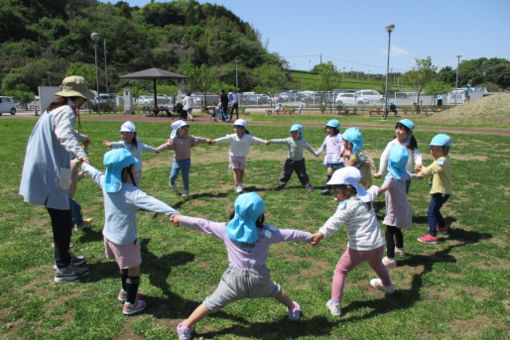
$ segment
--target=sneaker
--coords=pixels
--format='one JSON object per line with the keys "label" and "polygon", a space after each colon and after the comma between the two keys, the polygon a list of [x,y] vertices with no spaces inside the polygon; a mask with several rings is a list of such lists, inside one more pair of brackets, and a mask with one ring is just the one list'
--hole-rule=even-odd
{"label": "sneaker", "polygon": [[183,198],[189,198],[189,192],[188,191],[184,191],[181,196]]}
{"label": "sneaker", "polygon": [[402,248],[395,247],[395,254],[400,256],[404,256],[406,255],[404,249]]}
{"label": "sneaker", "polygon": [[179,188],[178,188],[176,183],[173,183],[171,187],[173,191],[177,194],[180,194]]}
{"label": "sneaker", "polygon": [[237,185],[235,189],[236,193],[238,193],[238,194],[243,192],[243,188],[242,185]]}
{"label": "sneaker", "polygon": [[328,300],[326,304],[326,306],[329,310],[332,316],[337,317],[341,316],[341,308],[339,303],[331,300]]}
{"label": "sneaker", "polygon": [[[71,253],[70,252],[71,260],[70,266],[74,267],[78,267],[86,264],[86,260],[84,256],[75,255]],[[54,270],[57,270],[58,268],[56,264],[53,265]]]}
{"label": "sneaker", "polygon": [[311,192],[315,190],[314,189],[312,185],[310,184],[306,184],[304,187],[305,189]]}
{"label": "sneaker", "polygon": [[286,184],[278,184],[275,189],[276,190],[278,191],[281,190],[285,188]]}
{"label": "sneaker", "polygon": [[192,334],[194,330],[195,327],[193,326],[189,328],[182,325],[182,323],[179,323],[176,329],[178,334],[178,339],[181,340],[188,340],[192,338]]}
{"label": "sneaker", "polygon": [[440,233],[447,234],[449,230],[448,227],[448,226],[443,227],[443,228],[438,225],[436,227],[437,232]]}
{"label": "sneaker", "polygon": [[288,319],[292,321],[296,321],[300,319],[301,313],[301,308],[299,304],[297,302],[293,301],[294,306],[291,310],[289,307],[288,312]]}
{"label": "sneaker", "polygon": [[392,285],[388,286],[384,286],[382,283],[381,279],[375,278],[377,279],[371,279],[369,285],[370,283],[370,286],[376,289],[384,292],[387,294],[393,294],[395,290],[394,286]]}
{"label": "sneaker", "polygon": [[143,300],[136,299],[135,303],[134,304],[128,303],[130,302],[125,302],[123,306],[123,310],[122,313],[127,316],[133,315],[138,313],[142,311],[146,308],[146,302]]}
{"label": "sneaker", "polygon": [[88,217],[84,218],[81,224],[77,225],[75,225],[75,230],[83,230],[91,227],[93,219],[94,218]]}
{"label": "sneaker", "polygon": [[395,268],[397,267],[397,263],[395,259],[389,258],[386,256],[382,259],[382,263],[387,267],[385,268]]}
{"label": "sneaker", "polygon": [[330,193],[330,192],[329,188],[327,188],[320,191],[321,196],[322,195],[329,195]]}
{"label": "sneaker", "polygon": [[[117,298],[119,302],[124,303],[126,302],[127,298],[127,292],[123,289],[121,288],[119,291]],[[146,299],[146,295],[142,292],[138,291],[136,297],[137,300],[144,300]]]}
{"label": "sneaker", "polygon": [[79,277],[87,275],[89,273],[89,269],[85,267],[79,267],[67,266],[69,267],[61,268],[57,268],[55,272],[54,281],[54,282],[58,283],[62,282],[73,281],[77,280]]}
{"label": "sneaker", "polygon": [[430,234],[428,234],[424,236],[417,239],[419,242],[424,243],[437,244],[438,240],[437,237],[434,236]]}

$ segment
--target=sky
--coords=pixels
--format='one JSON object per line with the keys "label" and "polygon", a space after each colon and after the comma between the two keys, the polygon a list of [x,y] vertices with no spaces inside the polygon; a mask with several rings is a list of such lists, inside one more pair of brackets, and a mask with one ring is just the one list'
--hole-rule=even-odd
{"label": "sky", "polygon": [[[396,26],[391,35],[390,71],[401,72],[409,71],[416,63],[415,59],[431,56],[433,64],[439,69],[446,66],[457,67],[457,55],[461,55],[460,61],[485,57],[489,58],[496,57],[510,60],[510,0],[370,0],[356,1],[334,0],[213,0],[205,1],[199,0],[200,4],[206,2],[222,5],[234,13],[260,33],[262,44],[271,52],[277,53],[286,60],[292,69],[309,70],[321,61],[332,61],[339,71],[362,71],[368,73],[386,73],[388,34],[384,27],[391,22]],[[150,0],[132,0],[127,2],[132,6],[144,6]]]}

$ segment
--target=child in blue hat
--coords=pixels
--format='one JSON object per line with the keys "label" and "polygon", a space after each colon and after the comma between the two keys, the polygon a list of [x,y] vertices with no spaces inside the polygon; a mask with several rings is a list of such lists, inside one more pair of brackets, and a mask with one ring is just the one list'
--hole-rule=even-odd
{"label": "child in blue hat", "polygon": [[301,312],[300,305],[289,298],[279,285],[271,280],[270,272],[266,266],[268,255],[268,249],[271,244],[290,241],[299,241],[306,242],[311,239],[311,233],[302,231],[289,229],[278,229],[271,225],[264,223],[265,206],[261,197],[253,192],[238,195],[234,203],[235,211],[229,222],[215,222],[193,217],[174,215],[171,220],[175,224],[206,233],[214,236],[224,242],[227,252],[229,267],[223,274],[219,285],[215,291],[205,299],[201,305],[195,309],[189,317],[177,326],[177,331],[180,339],[190,339],[196,323],[209,314],[216,312],[230,303],[243,298],[272,297],[288,307],[288,319],[293,320],[299,320]]}
{"label": "child in blue hat", "polygon": [[315,156],[318,156],[315,151],[304,138],[302,125],[298,124],[291,125],[290,131],[291,137],[283,139],[272,139],[268,141],[268,144],[274,143],[277,144],[287,144],[289,151],[288,157],[285,162],[282,170],[280,176],[279,184],[277,185],[276,190],[280,190],[285,187],[293,172],[295,171],[303,187],[309,191],[313,191],[313,188],[309,181],[309,178],[306,172],[305,160],[303,154],[303,149],[306,149]]}
{"label": "child in blue hat", "polygon": [[430,192],[431,196],[431,200],[429,205],[427,214],[428,228],[428,232],[425,236],[418,238],[418,242],[436,244],[438,240],[437,237],[437,232],[448,233],[448,228],[445,221],[442,216],[440,209],[450,196],[452,191],[452,184],[451,161],[449,155],[449,151],[451,144],[451,137],[446,134],[438,134],[433,137],[430,143],[430,149],[434,162],[427,167],[423,167],[417,175],[418,179],[427,176],[432,176],[432,183]]}
{"label": "child in blue hat", "polygon": [[136,165],[139,161],[126,149],[115,149],[105,153],[103,162],[107,170],[104,174],[88,164],[83,163],[82,168],[85,173],[89,174],[102,190],[104,199],[105,221],[103,230],[105,254],[110,259],[115,259],[119,267],[122,287],[118,295],[118,300],[123,303],[123,315],[132,315],[144,310],[146,305],[143,294],[138,292],[138,288],[140,280],[140,270],[141,258],[140,243],[137,237],[136,214],[138,209],[162,213],[169,217],[179,213],[175,209],[140,190],[134,185],[135,169]]}
{"label": "child in blue hat", "polygon": [[[344,166],[341,156],[343,150],[342,135],[339,130],[341,125],[340,121],[336,119],[332,119],[327,122],[325,129],[327,134],[322,144],[316,152],[317,156],[320,156],[325,150],[326,154],[323,163],[327,168],[327,180],[326,182],[330,180],[334,172]],[[326,186],[320,193],[324,195],[329,195],[329,187]]]}
{"label": "child in blue hat", "polygon": [[345,130],[342,136],[343,140],[343,145],[344,147],[341,155],[343,159],[344,166],[353,166],[359,169],[362,176],[359,183],[366,189],[370,188],[372,181],[372,173],[375,172],[375,168],[374,163],[371,157],[364,153],[362,151],[364,144],[364,138],[358,127],[352,127]]}
{"label": "child in blue hat", "polygon": [[[375,173],[373,178],[380,178],[385,175],[388,167],[388,156],[391,149],[395,144],[399,144],[405,146],[409,154],[408,162],[406,167],[409,172],[413,172],[413,162],[414,164],[414,169],[420,170],[422,166],[422,156],[413,133],[415,126],[413,122],[409,119],[401,119],[395,126],[395,138],[388,142],[380,158],[379,169],[376,175]],[[406,192],[408,192],[411,182],[409,178],[406,183]]]}
{"label": "child in blue hat", "polygon": [[404,241],[402,232],[402,228],[412,227],[412,213],[406,192],[406,183],[411,177],[407,170],[407,166],[409,155],[407,148],[400,144],[394,144],[389,152],[388,163],[388,172],[383,183],[378,191],[378,195],[385,192],[386,214],[383,223],[386,227],[385,235],[386,243],[386,255],[382,260],[383,264],[389,268],[394,268],[398,265],[395,259],[395,254],[404,255]]}

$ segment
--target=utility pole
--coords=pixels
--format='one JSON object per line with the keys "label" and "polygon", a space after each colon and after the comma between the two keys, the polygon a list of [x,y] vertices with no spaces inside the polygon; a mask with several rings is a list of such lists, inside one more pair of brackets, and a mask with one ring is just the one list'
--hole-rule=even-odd
{"label": "utility pole", "polygon": [[454,94],[455,94],[455,106],[457,103],[457,94],[458,82],[459,70],[460,58],[462,57],[461,55],[457,55],[457,63],[456,78]]}
{"label": "utility pole", "polygon": [[106,41],[105,39],[103,40],[104,44],[103,43],[104,51],[104,67],[105,77],[106,93],[109,93],[108,79],[107,66],[107,54]]}

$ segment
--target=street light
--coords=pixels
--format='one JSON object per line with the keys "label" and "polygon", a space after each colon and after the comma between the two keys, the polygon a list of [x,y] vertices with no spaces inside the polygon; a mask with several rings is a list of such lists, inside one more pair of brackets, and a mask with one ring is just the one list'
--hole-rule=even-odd
{"label": "street light", "polygon": [[454,94],[455,101],[455,105],[457,105],[457,95],[458,83],[459,67],[461,55],[457,55],[457,63],[456,78]]}
{"label": "street light", "polygon": [[99,39],[99,34],[96,32],[92,32],[94,33],[91,33],[90,37],[93,42],[95,59],[95,76],[96,80],[97,100],[97,106],[98,112],[100,115],[100,104],[99,87],[98,69],[97,52],[97,42]]}
{"label": "street light", "polygon": [[108,79],[107,66],[107,54],[106,41],[104,38],[103,42],[104,50],[104,63],[105,81],[106,93],[109,93]]}
{"label": "street light", "polygon": [[387,63],[386,73],[385,86],[385,91],[384,116],[383,115],[384,120],[386,120],[388,115],[388,98],[387,100],[388,92],[388,78],[389,70],[390,52],[391,32],[395,29],[395,25],[391,23],[385,26],[385,28],[388,33],[388,42]]}

